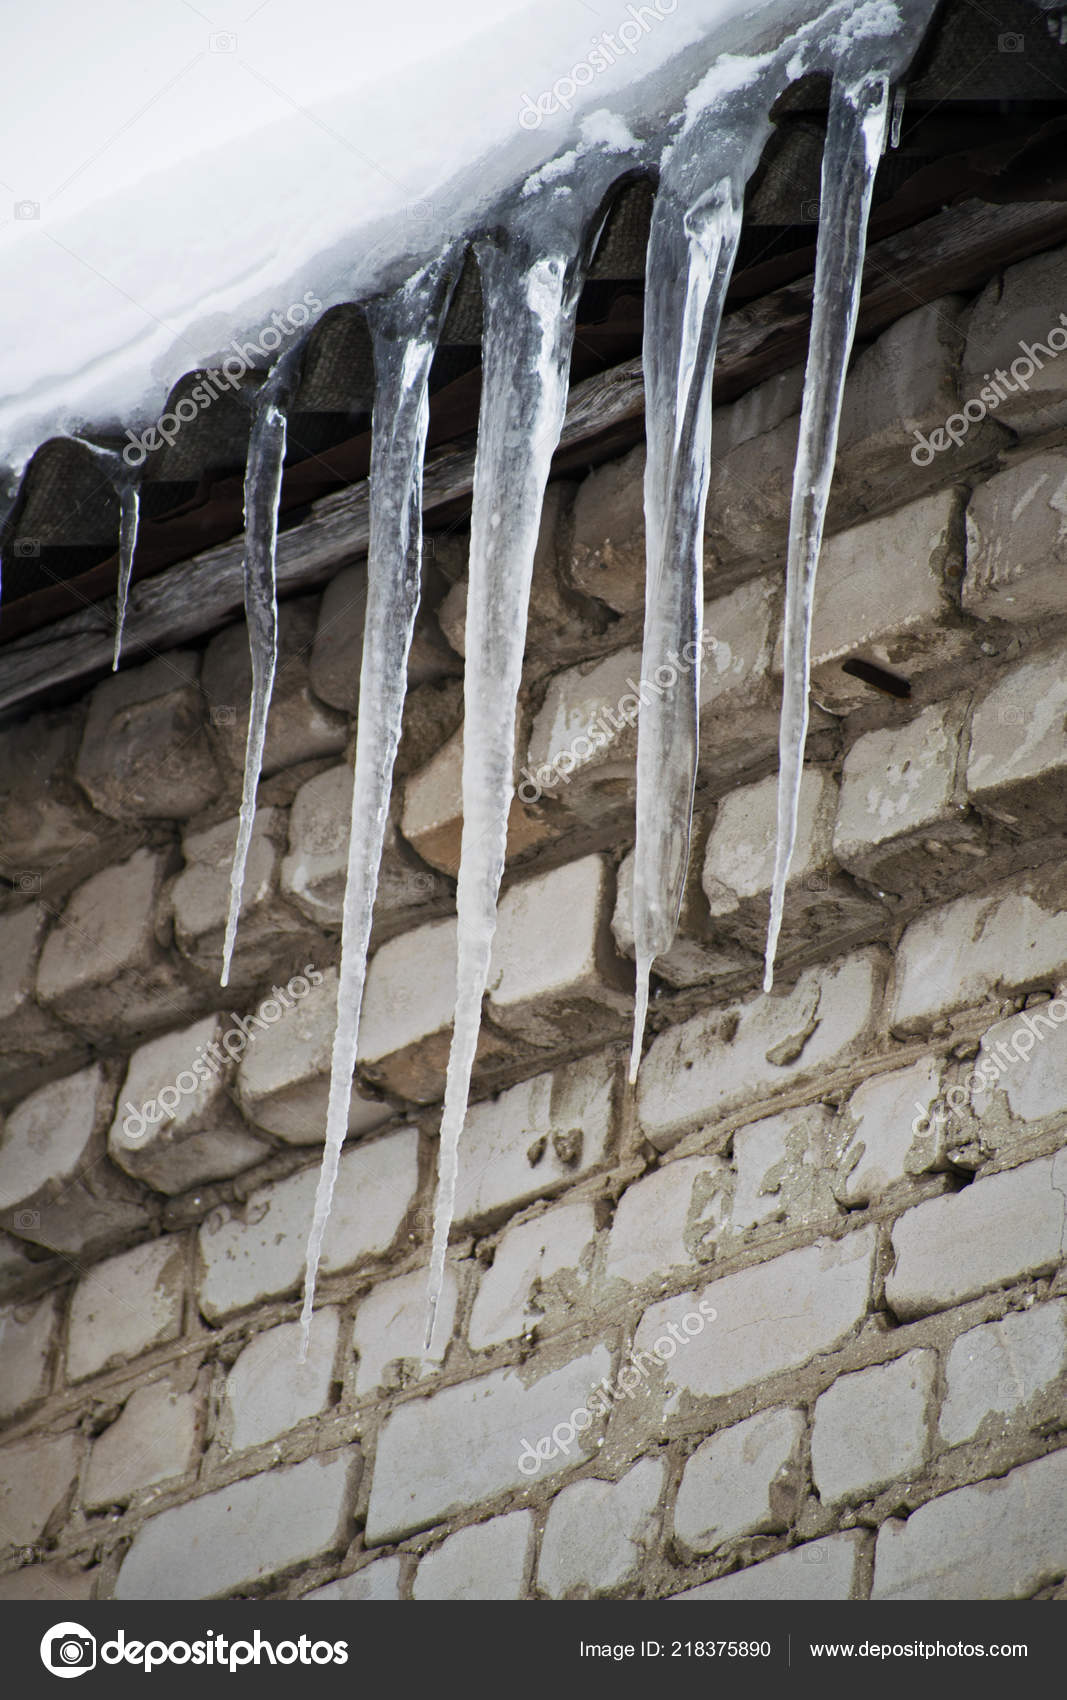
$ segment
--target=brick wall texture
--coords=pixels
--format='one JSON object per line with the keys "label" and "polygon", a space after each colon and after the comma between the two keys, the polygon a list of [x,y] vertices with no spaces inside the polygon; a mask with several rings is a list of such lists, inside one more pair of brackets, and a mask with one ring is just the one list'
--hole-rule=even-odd
{"label": "brick wall texture", "polygon": [[421,1353],[434,1158],[453,997],[465,556],[461,532],[427,537],[428,571],[382,875],[352,1111],[305,1362],[295,1321],[326,1106],[365,583],[361,566],[284,608],[282,655],[231,989],[217,986],[247,707],[243,627],[184,651],[135,659],[74,702],[36,710],[0,730],[0,1111],[0,1598],[111,1598],[1063,1598],[1067,1560],[1067,431],[1067,354],[1052,353],[1022,399],[926,442],[1067,298],[1067,250],[1013,267],[972,301],[953,296],[918,309],[857,353],[850,378],[815,618],[812,726],[775,992],[758,990],[772,863],[783,551],[800,384],[789,372],[717,412],[706,543],[707,653],[693,862],[676,946],[660,963],[637,1091],[623,1082],[632,996],[633,713],[641,692],[642,449],[551,490],[536,564],[507,869],[443,1302],[448,1338],[433,1358]]}

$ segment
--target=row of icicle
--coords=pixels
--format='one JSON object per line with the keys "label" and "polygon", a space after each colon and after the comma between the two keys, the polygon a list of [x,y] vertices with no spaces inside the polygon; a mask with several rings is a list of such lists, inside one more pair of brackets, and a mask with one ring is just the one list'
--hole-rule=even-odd
{"label": "row of icicle", "polygon": [[[661,154],[647,260],[643,354],[646,400],[646,591],[642,670],[646,677],[679,652],[699,657],[674,690],[652,698],[639,716],[634,901],[636,997],[630,1080],[640,1065],[652,964],[673,942],[686,876],[698,758],[704,514],[711,456],[711,391],[717,338],[740,233],[745,189],[772,129],[771,108],[790,83],[815,70],[831,73],[812,316],[789,526],[776,846],[763,986],[769,992],[794,844],[807,724],[813,595],[846,374],[855,331],[872,186],[886,136],[889,87],[907,66],[933,9],[932,0],[912,0],[906,21],[888,0],[859,5],[835,5],[752,65],[754,73],[674,129]],[[519,197],[501,226],[474,242],[483,298],[482,393],[473,490],[466,639],[462,849],[457,891],[457,993],[441,1125],[425,1345],[432,1343],[454,1205],[460,1147],[488,977],[512,796],[515,728],[532,570],[544,492],[563,423],[577,304],[610,197],[622,181],[649,168],[649,148],[626,154],[589,148]],[[420,586],[423,468],[430,368],[463,258],[461,243],[417,272],[396,294],[367,305],[377,381],[372,420],[368,584],[337,1012],[323,1158],[308,1245],[302,1318],[306,1348],[321,1249],[348,1121],[370,934]],[[245,483],[245,602],[252,662],[252,696],[221,982],[228,984],[277,659],[276,537],[288,411],[299,386],[302,348],[278,361],[255,398]],[[120,570],[114,665],[118,663],[138,522],[138,487],[114,454],[99,449],[120,497]]]}

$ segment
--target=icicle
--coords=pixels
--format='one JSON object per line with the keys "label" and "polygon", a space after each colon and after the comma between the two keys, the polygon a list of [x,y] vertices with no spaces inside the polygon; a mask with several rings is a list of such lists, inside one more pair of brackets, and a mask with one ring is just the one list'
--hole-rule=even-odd
{"label": "icicle", "polygon": [[247,457],[244,492],[245,538],[244,572],[245,606],[251,656],[252,682],[241,807],[233,863],[220,985],[227,986],[237,931],[246,864],[256,812],[256,801],[277,658],[277,609],[275,567],[278,510],[287,433],[287,414],[299,380],[301,349],[295,349],[278,360],[256,397]]}
{"label": "icicle", "polygon": [[902,84],[895,89],[889,133],[889,147],[895,151],[900,146],[902,124],[906,100],[906,86]]}
{"label": "icicle", "polygon": [[132,477],[128,477],[117,485],[120,507],[120,533],[119,572],[116,601],[115,636],[112,671],[118,670],[126,616],[128,596],[137,541],[140,511],[140,491],[138,482]]}
{"label": "icicle", "polygon": [[544,491],[563,421],[576,309],[588,254],[598,230],[592,223],[612,175],[622,174],[603,156],[589,160],[583,183],[562,184],[532,198],[518,227],[477,245],[484,304],[482,392],[474,482],[467,612],[461,860],[457,892],[457,997],[441,1124],[425,1348],[431,1347],[454,1207],[459,1140],[465,1118],[496,921],[496,903],[505,860],[508,815],[513,795],[516,706],[524,652],[529,594]]}
{"label": "icicle", "polygon": [[836,447],[847,365],[857,321],[869,207],[886,125],[888,78],[884,72],[869,72],[851,82],[834,78],[824,153],[812,320],[791,505],[784,630],[783,699],[780,725],[777,838],[765,961],[764,992],[771,989],[788,872],[794,847],[809,709],[810,639],[815,578]]}
{"label": "icicle", "polygon": [[115,630],[112,671],[118,671],[129,589],[138,534],[140,511],[140,479],[117,451],[77,435],[72,440],[90,451],[103,467],[119,502],[120,512],[119,553],[119,572],[117,584]]}
{"label": "icicle", "polygon": [[647,1013],[651,963],[673,940],[686,875],[696,773],[703,601],[702,537],[711,445],[711,384],[718,331],[740,231],[743,187],[725,177],[688,215],[666,194],[657,199],[650,242],[645,334],[648,447],[645,480],[647,570],[642,676],[655,684],[664,668],[670,682],[645,702],[638,722],[637,815],[634,885],[634,929],[637,969],[630,1080],[636,1080]]}
{"label": "icicle", "polygon": [[458,272],[457,255],[452,252],[422,270],[393,297],[367,308],[377,373],[373,417],[367,604],[363,646],[350,840],[325,1146],[307,1251],[302,1317],[304,1356],[308,1348],[316,1278],[343,1143],[346,1136],[369,939],[395,759],[400,736],[408,658],[420,593],[422,467],[428,416],[427,384],[430,366]]}

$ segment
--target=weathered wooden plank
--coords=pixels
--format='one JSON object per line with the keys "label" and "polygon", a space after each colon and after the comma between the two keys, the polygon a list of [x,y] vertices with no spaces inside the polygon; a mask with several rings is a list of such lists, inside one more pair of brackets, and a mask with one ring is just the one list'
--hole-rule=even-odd
{"label": "weathered wooden plank", "polygon": [[[1067,204],[1058,202],[1001,205],[970,201],[874,245],[868,250],[859,334],[871,335],[919,305],[949,291],[974,289],[1006,263],[1014,263],[1067,237]],[[130,593],[124,653],[143,656],[199,637],[236,616],[242,607],[242,544],[232,540],[137,584]],[[110,602],[95,604],[0,648],[0,711],[8,710],[49,690],[93,677],[111,665],[113,612]],[[734,395],[802,358],[807,338],[813,280],[809,278],[735,310],[723,322],[716,373],[716,394],[722,398]],[[368,534],[368,489],[363,481],[314,502],[310,517],[278,537],[278,579],[281,592],[312,588],[366,552]],[[631,426],[637,436],[645,401],[639,360],[632,360],[573,386],[556,463],[573,465],[576,454],[595,461],[596,444]],[[427,517],[470,496],[475,450],[466,444],[442,446],[427,456],[423,505]]]}

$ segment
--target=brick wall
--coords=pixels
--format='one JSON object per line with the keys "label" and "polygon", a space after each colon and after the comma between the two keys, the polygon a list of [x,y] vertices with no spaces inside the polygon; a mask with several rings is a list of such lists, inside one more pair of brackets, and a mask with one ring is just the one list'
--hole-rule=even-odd
{"label": "brick wall", "polygon": [[460,536],[433,538],[376,922],[357,1081],[306,1364],[295,1320],[326,1100],[364,583],[360,566],[284,609],[283,650],[231,992],[217,987],[249,675],[242,629],[126,667],[78,702],[37,712],[2,731],[0,1270],[0,1597],[21,1598],[268,1596],[361,1599],[496,1597],[892,1598],[1060,1596],[1067,1565],[1067,874],[1064,870],[1067,673],[1067,355],[927,457],[913,449],[1058,320],[1067,250],[1017,266],[972,302],[953,297],[911,313],[855,358],[816,610],[812,732],[775,994],[758,993],[772,859],[781,569],[800,384],[790,372],[718,412],[707,543],[707,664],[695,851],[679,939],[660,972],[637,1093],[623,1086],[631,991],[632,700],[640,689],[641,451],[551,491],[536,568],[508,869],[448,1270],[449,1341],[440,1358],[420,1357],[429,1213],[453,988],[465,558]]}

